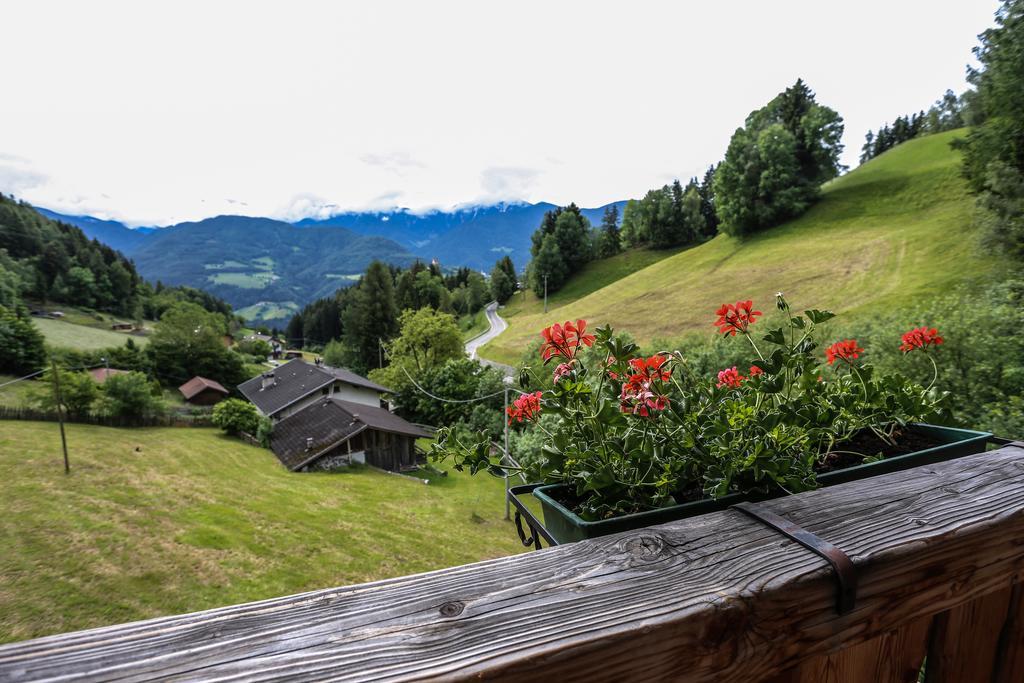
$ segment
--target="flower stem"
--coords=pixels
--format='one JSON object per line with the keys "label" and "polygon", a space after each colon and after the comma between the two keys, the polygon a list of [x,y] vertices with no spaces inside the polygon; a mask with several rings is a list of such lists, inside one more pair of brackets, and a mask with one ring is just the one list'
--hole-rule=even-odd
{"label": "flower stem", "polygon": [[926,354],[933,366],[933,377],[926,389],[927,392],[933,387],[937,380],[938,376],[938,370],[937,365],[934,359],[931,354]]}

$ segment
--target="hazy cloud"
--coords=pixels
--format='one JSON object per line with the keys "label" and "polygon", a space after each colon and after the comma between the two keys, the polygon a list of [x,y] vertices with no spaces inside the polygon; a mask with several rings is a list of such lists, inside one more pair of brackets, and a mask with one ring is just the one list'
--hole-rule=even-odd
{"label": "hazy cloud", "polygon": [[0,190],[8,194],[18,194],[29,189],[44,186],[48,180],[48,176],[32,168],[26,159],[15,155],[1,154],[0,159]]}
{"label": "hazy cloud", "polygon": [[362,162],[368,165],[382,168],[397,175],[404,176],[409,170],[425,168],[425,164],[411,157],[408,152],[400,151],[386,153],[372,153],[364,154],[359,157]]}
{"label": "hazy cloud", "polygon": [[305,218],[326,219],[341,211],[337,204],[312,194],[299,194],[294,197],[284,209],[274,213],[275,217],[286,221],[293,222]]}
{"label": "hazy cloud", "polygon": [[487,196],[496,199],[506,199],[517,200],[526,197],[536,185],[541,174],[540,170],[521,167],[490,167],[481,172],[481,186]]}
{"label": "hazy cloud", "polygon": [[[5,2],[5,26],[47,26],[47,49],[40,59],[38,31],[6,31],[0,41],[0,64],[18,64],[3,75],[9,96],[0,107],[0,188],[40,206],[109,215],[132,225],[165,224],[228,212],[296,219],[364,208],[408,207],[415,212],[511,199],[597,206],[642,194],[674,177],[684,180],[722,159],[731,135],[747,114],[802,77],[846,122],[844,162],[854,166],[865,132],[900,113],[926,107],[948,88],[964,90],[964,69],[979,33],[992,26],[996,0],[945,0],[940,11],[922,11],[923,3],[864,0],[858,3],[740,1],[736,3],[625,3],[602,0],[502,4],[455,0],[438,3],[345,3],[317,0],[293,4],[183,0],[176,3]],[[535,34],[538,24],[575,27],[542,50],[523,49],[522,36]],[[592,50],[593,38],[614,26],[617,50]],[[686,88],[665,87],[665,64],[686,75]],[[561,106],[569,89],[590,106]],[[713,107],[693,99],[690,93],[715,93]],[[870,34],[871,50],[837,49],[857,45]],[[274,35],[272,47],[252,36]]]}

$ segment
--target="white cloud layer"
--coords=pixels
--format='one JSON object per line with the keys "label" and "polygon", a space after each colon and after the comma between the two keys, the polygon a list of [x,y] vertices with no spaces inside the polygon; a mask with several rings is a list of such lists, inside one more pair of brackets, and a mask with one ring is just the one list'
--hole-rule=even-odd
{"label": "white cloud layer", "polygon": [[729,3],[571,1],[557,2],[322,2],[188,1],[156,3],[63,1],[6,3],[0,52],[6,97],[0,112],[0,190],[58,210],[114,217],[135,224],[164,224],[228,212],[293,218],[367,206],[442,207],[479,200],[575,201],[587,207],[640,194],[669,178],[693,176],[721,158],[730,135],[748,113],[801,76],[846,119],[846,162],[852,165],[866,130],[903,113],[925,108],[948,87],[961,91],[977,34],[992,24],[995,0],[866,0],[856,3],[742,0]]}

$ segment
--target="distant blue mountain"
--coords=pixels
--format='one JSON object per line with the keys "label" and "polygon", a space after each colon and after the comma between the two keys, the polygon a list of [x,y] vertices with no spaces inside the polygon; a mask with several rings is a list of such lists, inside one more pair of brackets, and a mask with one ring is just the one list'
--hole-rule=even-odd
{"label": "distant blue mountain", "polygon": [[[298,227],[321,226],[343,227],[365,235],[381,235],[397,241],[415,254],[428,260],[437,258],[444,265],[463,266],[488,271],[501,256],[508,254],[518,268],[523,268],[529,260],[530,237],[539,225],[545,212],[557,208],[552,203],[509,203],[461,208],[451,211],[436,211],[418,213],[403,209],[381,212],[344,212],[325,219],[306,218],[296,223]],[[582,211],[595,227],[599,224],[608,205]],[[615,202],[621,211],[626,201]]]}
{"label": "distant blue mountain", "polygon": [[147,234],[154,232],[155,228],[144,228],[130,229],[122,223],[115,221],[98,219],[90,216],[61,214],[44,208],[36,208],[38,212],[52,219],[79,227],[87,236],[107,245],[129,256],[144,244]]}
{"label": "distant blue mountain", "polygon": [[[464,266],[487,272],[503,255],[509,255],[518,269],[524,269],[530,258],[530,238],[546,212],[557,207],[550,203],[502,203],[493,205],[417,213],[403,208],[384,212],[346,212],[324,219],[305,219],[293,224],[260,217],[223,216],[161,228],[129,228],[119,222],[38,209],[44,215],[79,227],[87,235],[132,257],[140,273],[149,280],[201,287],[225,299],[234,306],[292,311],[317,297],[324,296],[355,281],[371,260],[376,259],[404,267],[416,259],[440,261],[443,266]],[[600,223],[606,206],[581,210],[596,228]],[[616,202],[621,212],[624,202]]]}

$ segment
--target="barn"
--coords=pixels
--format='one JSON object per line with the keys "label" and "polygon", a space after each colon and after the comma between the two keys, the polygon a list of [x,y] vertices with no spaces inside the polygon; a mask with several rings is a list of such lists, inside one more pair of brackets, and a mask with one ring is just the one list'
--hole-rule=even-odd
{"label": "barn", "polygon": [[180,392],[188,403],[195,405],[213,405],[227,397],[229,393],[222,385],[215,381],[200,376],[196,376],[178,388]]}

